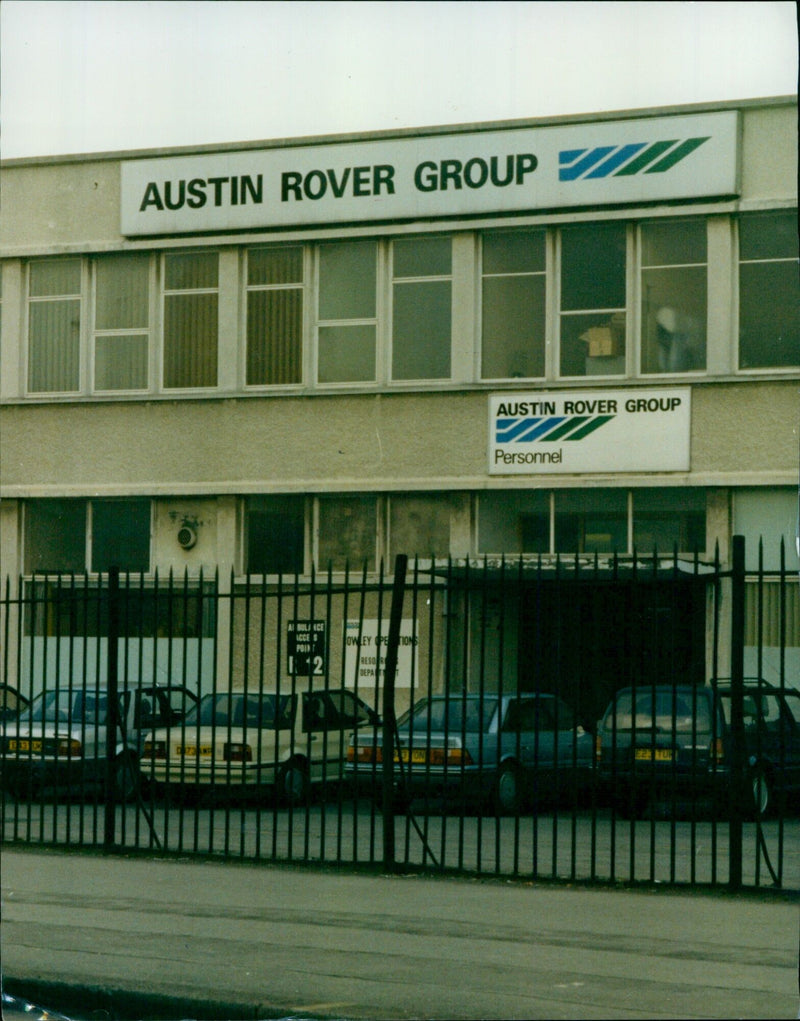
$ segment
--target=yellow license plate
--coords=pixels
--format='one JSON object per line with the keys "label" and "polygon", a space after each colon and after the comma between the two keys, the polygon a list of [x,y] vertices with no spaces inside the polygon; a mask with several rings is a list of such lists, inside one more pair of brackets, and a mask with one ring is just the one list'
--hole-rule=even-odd
{"label": "yellow license plate", "polygon": [[673,755],[671,749],[663,749],[637,748],[635,751],[635,759],[641,761],[672,761]]}
{"label": "yellow license plate", "polygon": [[409,755],[409,749],[403,748],[399,754],[395,751],[394,758],[395,761],[401,761],[405,763],[424,763],[428,760],[424,749],[412,749]]}
{"label": "yellow license plate", "polygon": [[202,745],[200,746],[189,745],[185,746],[177,746],[176,751],[178,756],[195,757],[199,754],[201,756],[209,757],[213,755],[213,747],[210,745]]}
{"label": "yellow license plate", "polygon": [[14,739],[9,739],[8,746],[9,751],[19,751],[26,752],[30,751],[39,752],[42,750],[42,740]]}

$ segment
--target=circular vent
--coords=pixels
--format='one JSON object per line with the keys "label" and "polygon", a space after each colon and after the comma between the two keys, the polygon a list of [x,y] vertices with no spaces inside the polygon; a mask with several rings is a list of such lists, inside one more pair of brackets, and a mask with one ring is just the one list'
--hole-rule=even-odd
{"label": "circular vent", "polygon": [[179,530],[177,534],[177,540],[179,544],[183,549],[188,550],[195,546],[197,539],[196,531],[188,525],[184,525]]}

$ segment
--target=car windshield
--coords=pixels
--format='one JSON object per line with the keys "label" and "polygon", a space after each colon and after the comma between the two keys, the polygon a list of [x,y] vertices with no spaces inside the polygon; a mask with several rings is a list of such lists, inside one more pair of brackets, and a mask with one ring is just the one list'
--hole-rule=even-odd
{"label": "car windshield", "polygon": [[606,728],[619,730],[650,729],[654,727],[658,730],[682,733],[711,731],[711,717],[708,698],[701,692],[642,689],[634,693],[625,691],[618,696],[613,710],[608,713],[605,723]]}
{"label": "car windshield", "polygon": [[398,723],[408,729],[412,725],[415,732],[439,731],[470,732],[487,732],[497,706],[497,699],[462,698],[456,695],[451,698],[427,700],[415,706],[412,713],[407,713]]}
{"label": "car windshield", "polygon": [[242,694],[227,694],[217,693],[204,696],[194,708],[188,712],[185,718],[185,725],[253,727],[272,729],[285,729],[291,727],[294,716],[295,701],[291,695],[278,696],[274,694],[246,696]]}
{"label": "car windshield", "polygon": [[105,692],[89,691],[53,691],[43,692],[34,699],[24,716],[35,722],[70,722],[74,724],[85,723],[95,725],[103,725],[106,719],[107,699]]}

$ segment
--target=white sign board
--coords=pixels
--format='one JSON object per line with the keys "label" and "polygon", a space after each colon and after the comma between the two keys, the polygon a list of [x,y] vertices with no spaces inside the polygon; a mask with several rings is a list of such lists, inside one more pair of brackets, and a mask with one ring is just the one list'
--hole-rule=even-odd
{"label": "white sign board", "polygon": [[594,390],[582,392],[535,393],[492,396],[489,400],[489,474],[520,475],[571,473],[665,471],[689,471],[690,464],[691,388],[654,389]]}
{"label": "white sign board", "polygon": [[738,115],[734,110],[709,113],[424,136],[122,161],[121,166],[121,233],[127,236],[235,230],[309,224],[398,220],[633,203],[737,194]]}
{"label": "white sign board", "polygon": [[[354,670],[351,655],[356,652],[358,658],[358,687],[374,687],[376,683],[376,672],[378,681],[382,686],[386,663],[389,629],[389,620],[365,619],[363,621],[347,620],[345,641],[347,658],[344,670],[345,684],[354,686]],[[411,687],[412,677],[418,678],[418,649],[419,639],[415,631],[414,620],[404,618],[401,622],[395,687]]]}

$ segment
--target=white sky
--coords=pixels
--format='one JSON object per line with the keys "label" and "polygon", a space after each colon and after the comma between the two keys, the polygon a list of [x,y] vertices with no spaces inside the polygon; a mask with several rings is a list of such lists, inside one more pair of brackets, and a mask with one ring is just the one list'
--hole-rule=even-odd
{"label": "white sky", "polygon": [[798,64],[797,9],[794,2],[430,2],[155,2],[1,0],[0,7],[0,149],[3,158],[231,142],[580,113],[792,94],[797,92]]}

